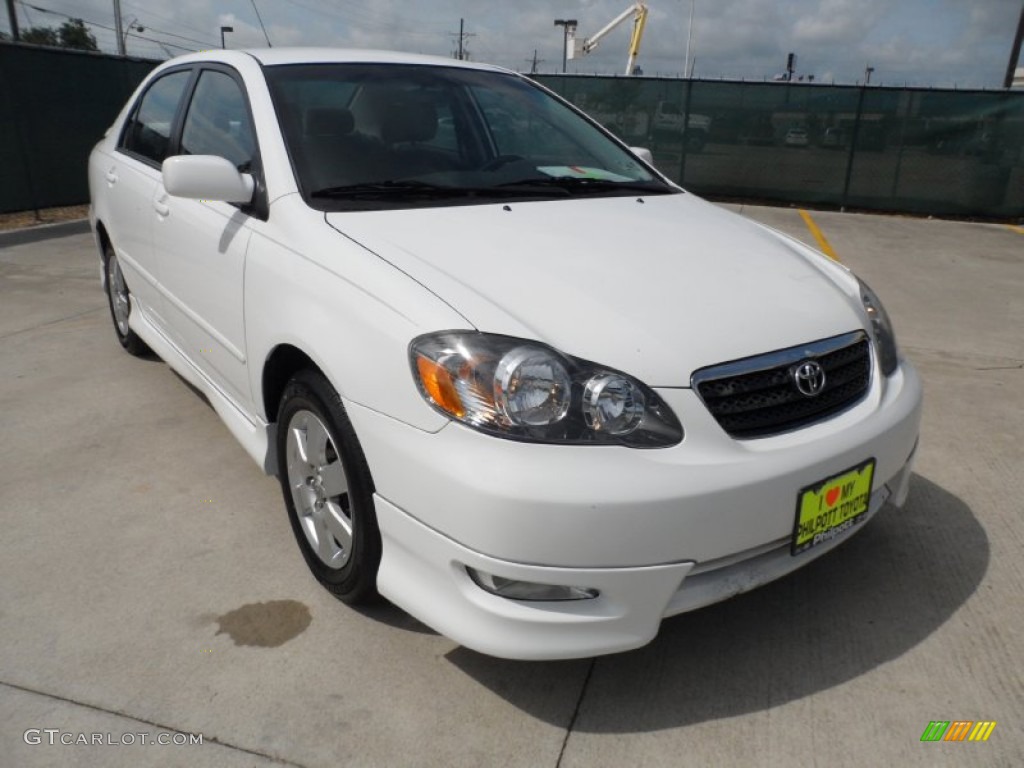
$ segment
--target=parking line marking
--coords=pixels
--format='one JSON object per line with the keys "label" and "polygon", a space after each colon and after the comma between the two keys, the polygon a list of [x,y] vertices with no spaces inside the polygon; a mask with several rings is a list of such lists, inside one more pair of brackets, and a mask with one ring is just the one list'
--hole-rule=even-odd
{"label": "parking line marking", "polygon": [[1024,227],[1017,226],[1013,225],[1006,225],[1009,229],[1019,234],[1024,234]]}
{"label": "parking line marking", "polygon": [[828,257],[837,262],[841,261],[833,248],[823,233],[806,210],[799,209],[799,213],[806,225],[817,242],[819,247]]}

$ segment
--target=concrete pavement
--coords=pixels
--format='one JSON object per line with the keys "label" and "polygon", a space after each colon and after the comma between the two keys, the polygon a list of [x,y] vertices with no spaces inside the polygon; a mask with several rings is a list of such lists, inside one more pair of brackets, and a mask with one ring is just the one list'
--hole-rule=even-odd
{"label": "concrete pavement", "polygon": [[[923,374],[928,398],[912,494],[904,512],[884,514],[845,546],[786,579],[728,602],[666,621],[657,640],[647,648],[601,659],[537,664],[491,659],[459,647],[388,605],[357,613],[334,600],[309,576],[295,545],[275,479],[264,477],[207,406],[161,362],[132,359],[117,346],[99,283],[97,257],[87,234],[0,247],[0,625],[0,765],[25,766],[593,766],[1015,766],[1024,763],[1024,726],[1021,501],[1024,496],[1024,235],[1004,226],[831,213],[811,214],[844,263],[856,269],[885,299],[903,347]],[[931,720],[996,720],[988,743],[920,743]],[[741,212],[814,244],[796,210],[744,207]],[[95,734],[116,744],[61,744]]]}

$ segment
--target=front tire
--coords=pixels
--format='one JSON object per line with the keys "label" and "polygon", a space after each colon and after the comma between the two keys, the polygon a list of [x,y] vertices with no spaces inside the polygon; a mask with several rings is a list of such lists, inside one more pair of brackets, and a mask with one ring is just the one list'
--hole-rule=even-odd
{"label": "front tire", "polygon": [[319,582],[340,600],[352,605],[375,601],[377,597],[376,578],[381,556],[381,541],[373,503],[373,484],[366,461],[339,395],[321,373],[306,369],[294,376],[284,389],[278,414],[277,450],[279,478],[293,531],[306,563]]}
{"label": "front tire", "polygon": [[116,335],[121,346],[133,356],[144,356],[150,354],[149,348],[135,332],[130,328],[129,319],[132,309],[132,299],[113,247],[109,243],[104,246],[104,264],[106,293]]}

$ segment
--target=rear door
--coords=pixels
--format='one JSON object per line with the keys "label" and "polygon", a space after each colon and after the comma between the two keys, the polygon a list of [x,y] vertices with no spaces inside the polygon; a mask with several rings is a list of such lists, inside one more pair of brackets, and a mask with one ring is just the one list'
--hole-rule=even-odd
{"label": "rear door", "polygon": [[159,276],[151,239],[153,226],[157,215],[153,206],[154,195],[161,178],[161,165],[170,150],[177,115],[193,73],[191,67],[168,71],[154,80],[141,95],[126,121],[114,153],[102,159],[101,170],[110,212],[109,220],[105,222],[124,274],[137,306],[155,325],[163,326],[162,305],[158,284]]}

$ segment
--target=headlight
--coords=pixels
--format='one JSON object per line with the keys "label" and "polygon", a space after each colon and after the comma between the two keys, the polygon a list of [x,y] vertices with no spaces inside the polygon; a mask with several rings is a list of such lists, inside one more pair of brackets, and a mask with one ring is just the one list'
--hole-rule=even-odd
{"label": "headlight", "polygon": [[663,447],[678,444],[684,435],[676,416],[652,389],[619,371],[567,356],[543,344],[509,337],[473,332],[451,331],[417,337],[410,346],[410,360],[416,384],[426,401],[446,416],[490,435],[531,442],[574,444],[615,444],[633,447]]}
{"label": "headlight", "polygon": [[898,354],[893,327],[890,319],[884,307],[878,297],[867,284],[859,280],[861,300],[871,323],[871,328],[874,338],[881,368],[884,375],[891,375],[896,369],[898,365]]}
{"label": "headlight", "polygon": [[556,357],[546,350],[524,345],[515,348],[501,357],[495,369],[493,387],[495,402],[510,425],[522,427],[545,426],[556,423],[565,417],[569,409],[571,400],[571,380],[565,367]]}

